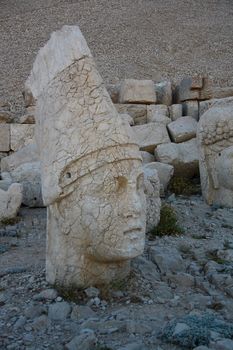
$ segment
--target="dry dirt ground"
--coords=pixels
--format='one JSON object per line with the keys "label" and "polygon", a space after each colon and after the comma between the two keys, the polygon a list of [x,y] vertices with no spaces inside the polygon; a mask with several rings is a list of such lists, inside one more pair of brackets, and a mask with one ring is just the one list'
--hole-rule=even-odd
{"label": "dry dirt ground", "polygon": [[25,81],[29,73],[38,50],[48,39],[51,32],[66,24],[78,24],[83,32],[98,64],[101,74],[106,82],[115,82],[119,79],[128,78],[142,78],[158,80],[169,78],[176,80],[185,75],[198,72],[210,74],[218,85],[233,85],[233,0],[227,0],[91,0],[0,0],[0,97],[8,98],[13,104],[12,108],[20,110],[22,106],[21,92]]}

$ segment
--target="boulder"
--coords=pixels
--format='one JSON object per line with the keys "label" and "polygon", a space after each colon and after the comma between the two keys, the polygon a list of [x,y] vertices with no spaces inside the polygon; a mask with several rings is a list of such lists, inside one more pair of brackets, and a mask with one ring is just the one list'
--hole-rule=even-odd
{"label": "boulder", "polygon": [[34,136],[35,126],[31,124],[12,124],[10,125],[11,147],[10,145],[11,150],[16,151],[17,151],[27,145],[35,143]]}
{"label": "boulder", "polygon": [[182,104],[174,104],[169,107],[169,114],[172,121],[174,121],[181,117],[182,117]]}
{"label": "boulder", "polygon": [[10,156],[4,157],[1,161],[1,171],[4,172],[10,172],[14,170],[20,165],[24,164],[25,163],[35,162],[39,160],[39,157],[37,148],[35,144],[29,144],[18,151],[14,153],[13,152]]}
{"label": "boulder", "polygon": [[157,145],[170,142],[170,139],[165,125],[164,124],[156,123],[147,123],[149,124],[133,126],[132,129],[134,133],[136,142],[137,142],[140,148],[140,150],[147,151],[151,153],[153,153],[155,148]]}
{"label": "boulder", "polygon": [[154,86],[154,84],[152,80],[143,80],[127,79],[122,82],[120,90],[120,103],[133,103],[152,104],[156,103],[156,96]]}
{"label": "boulder", "polygon": [[2,124],[4,123],[0,124],[0,152],[6,152],[10,151],[10,125],[8,124]]}
{"label": "boulder", "polygon": [[199,116],[203,115],[209,108],[214,107],[222,107],[230,105],[233,105],[233,97],[229,97],[225,98],[217,99],[212,99],[205,101],[201,101],[199,104]]}
{"label": "boulder", "polygon": [[152,168],[148,168],[144,167],[143,169],[144,173],[145,190],[146,198],[146,203],[147,207],[146,214],[146,232],[150,232],[154,227],[156,227],[160,219],[160,214],[161,202],[159,194],[160,192],[160,183],[157,170]]}
{"label": "boulder", "polygon": [[163,82],[157,83],[155,84],[155,88],[157,99],[157,103],[162,104],[169,106],[172,104],[172,85],[170,81],[165,81]]}
{"label": "boulder", "polygon": [[189,177],[193,177],[199,174],[199,158],[196,138],[185,142],[177,144],[173,143],[162,144],[158,146],[155,151],[155,157],[157,161],[167,164],[174,165],[174,176]]}
{"label": "boulder", "polygon": [[7,191],[1,190],[0,188],[0,221],[7,219],[11,219],[15,217],[21,205],[22,201],[22,188],[20,184],[14,183],[12,184],[11,184]]}
{"label": "boulder", "polygon": [[132,104],[115,104],[115,107],[119,114],[128,114],[133,118],[135,126],[136,125],[147,124],[147,107],[146,105]]}
{"label": "boulder", "polygon": [[144,164],[154,162],[155,158],[154,155],[148,152],[144,151],[140,151],[143,163]]}
{"label": "boulder", "polygon": [[196,137],[197,125],[197,121],[193,118],[189,116],[185,116],[187,117],[182,117],[174,121],[167,125],[168,130],[170,134],[171,138],[172,141],[178,143],[184,142]]}
{"label": "boulder", "polygon": [[174,171],[174,167],[171,165],[158,162],[152,162],[147,164],[146,165],[145,163],[144,168],[146,172],[146,169],[155,169],[157,170],[160,182],[160,195],[164,195],[164,193],[166,190],[170,180],[173,175]]}
{"label": "boulder", "polygon": [[40,162],[33,162],[31,163],[25,163],[18,166],[15,170],[11,171],[10,175],[13,182],[21,183],[22,187],[23,196],[22,203],[29,207],[43,207],[43,204],[41,188],[41,181]]}

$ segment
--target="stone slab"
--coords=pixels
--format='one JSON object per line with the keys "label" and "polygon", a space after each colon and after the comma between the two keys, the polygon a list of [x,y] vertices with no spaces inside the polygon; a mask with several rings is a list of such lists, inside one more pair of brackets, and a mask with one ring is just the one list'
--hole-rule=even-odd
{"label": "stone slab", "polygon": [[119,99],[120,103],[133,103],[152,104],[156,103],[156,95],[154,87],[154,82],[151,80],[143,80],[127,79],[122,82],[120,89],[120,95]]}

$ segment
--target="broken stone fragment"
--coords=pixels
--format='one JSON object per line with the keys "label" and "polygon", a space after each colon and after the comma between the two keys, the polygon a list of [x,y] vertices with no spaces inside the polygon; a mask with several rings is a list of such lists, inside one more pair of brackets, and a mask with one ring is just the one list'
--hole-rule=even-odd
{"label": "broken stone fragment", "polygon": [[1,190],[0,188],[0,221],[15,218],[17,214],[22,202],[22,189],[21,185],[17,183],[12,183],[14,184],[11,184],[7,191]]}
{"label": "broken stone fragment", "polygon": [[187,117],[182,117],[177,119],[177,120],[170,123],[167,126],[172,141],[178,143],[184,142],[196,137],[197,127],[197,121],[193,118],[189,116],[185,116]]}
{"label": "broken stone fragment", "polygon": [[114,105],[119,114],[128,114],[133,118],[135,126],[136,125],[147,124],[147,107],[146,105],[132,104],[116,104]]}
{"label": "broken stone fragment", "polygon": [[188,141],[177,144],[175,143],[170,143],[158,145],[155,151],[155,157],[157,161],[168,164],[172,165],[174,168],[174,176],[185,177],[193,177],[199,175],[199,158],[196,138],[195,138]]}
{"label": "broken stone fragment", "polygon": [[166,125],[159,123],[147,123],[149,124],[141,125],[137,125],[132,127],[132,129],[134,133],[136,142],[137,142],[140,148],[140,150],[145,151],[152,153],[154,152],[155,148],[157,145],[170,142],[170,140],[166,127]]}
{"label": "broken stone fragment", "polygon": [[0,124],[0,152],[6,152],[10,151],[10,124]]}
{"label": "broken stone fragment", "polygon": [[10,146],[11,150],[16,151],[20,150],[20,149],[29,144],[34,144],[35,142],[34,138],[35,126],[31,124],[11,124],[10,127]]}
{"label": "broken stone fragment", "polygon": [[174,121],[179,118],[182,117],[183,113],[182,115],[182,104],[174,104],[169,107],[169,114],[172,121]]}

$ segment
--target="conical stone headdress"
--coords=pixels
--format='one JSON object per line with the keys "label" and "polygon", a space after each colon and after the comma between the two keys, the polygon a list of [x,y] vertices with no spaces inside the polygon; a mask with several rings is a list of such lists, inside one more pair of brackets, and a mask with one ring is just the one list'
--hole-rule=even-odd
{"label": "conical stone headdress", "polygon": [[30,90],[36,101],[36,137],[40,153],[41,165],[43,198],[46,205],[50,204],[66,193],[69,186],[81,177],[107,164],[127,159],[141,159],[138,147],[132,135],[129,125],[125,124],[119,116],[104,86],[86,42],[78,26],[64,26],[61,30],[54,32],[45,46],[40,50],[34,63],[32,71],[26,83],[26,89]]}

